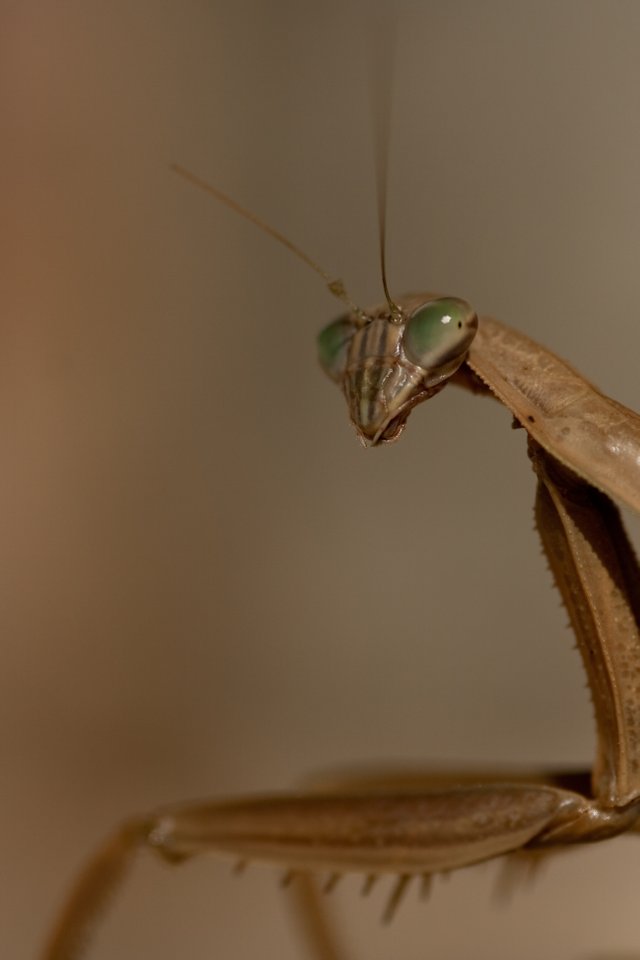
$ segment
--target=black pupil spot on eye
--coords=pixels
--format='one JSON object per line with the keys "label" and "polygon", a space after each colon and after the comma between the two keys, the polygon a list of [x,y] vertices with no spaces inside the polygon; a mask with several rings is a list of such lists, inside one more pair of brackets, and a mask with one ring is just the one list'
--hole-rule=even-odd
{"label": "black pupil spot on eye", "polygon": [[532,415],[528,415],[527,418],[528,422],[533,423],[536,421]]}
{"label": "black pupil spot on eye", "polygon": [[458,323],[458,328],[461,328],[462,327],[462,323],[460,320]]}

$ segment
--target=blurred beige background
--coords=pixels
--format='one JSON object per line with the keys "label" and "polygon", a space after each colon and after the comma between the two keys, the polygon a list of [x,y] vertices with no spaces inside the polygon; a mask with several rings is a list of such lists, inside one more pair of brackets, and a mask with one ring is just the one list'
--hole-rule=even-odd
{"label": "blurred beige background", "polygon": [[[380,299],[365,38],[373,7],[285,2],[14,3],[0,4],[2,164],[0,411],[2,430],[2,640],[0,664],[0,928],[4,958],[34,958],[54,912],[87,851],[124,815],[183,799],[289,787],[310,773],[360,761],[589,764],[594,730],[581,667],[532,529],[533,483],[520,435],[497,406],[449,390],[416,413],[399,445],[365,452],[353,437],[339,393],[315,366],[314,336],[338,310],[318,279],[267,238],[169,173],[168,162],[181,161],[263,216],[347,282],[353,297],[365,305]],[[469,2],[408,4],[400,20],[389,185],[389,271],[392,290],[436,289],[460,295],[553,347],[618,400],[639,408],[640,198],[640,5],[633,2]],[[493,903],[496,867],[475,868],[438,884],[426,907],[412,890],[391,928],[380,928],[384,886],[363,902],[352,879],[333,896],[355,958],[620,958],[640,949],[638,841],[624,839],[560,858],[506,909]],[[255,866],[241,881],[211,857],[172,870],[144,855],[96,939],[91,958],[304,958],[273,870]]]}

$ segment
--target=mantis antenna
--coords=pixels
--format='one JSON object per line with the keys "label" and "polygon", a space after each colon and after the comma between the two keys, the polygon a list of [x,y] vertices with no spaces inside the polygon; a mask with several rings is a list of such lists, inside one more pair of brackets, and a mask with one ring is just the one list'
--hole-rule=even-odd
{"label": "mantis antenna", "polygon": [[334,279],[306,254],[281,233],[263,221],[256,215],[243,207],[224,193],[178,164],[172,163],[170,168],[193,185],[207,193],[252,223],[274,239],[278,241],[321,276],[331,293],[346,304],[359,318],[366,319],[364,311],[351,300],[341,279]]}
{"label": "mantis antenna", "polygon": [[[394,322],[400,322],[404,319],[401,307],[393,301],[389,292],[386,273],[385,241],[386,233],[386,204],[391,103],[396,43],[397,21],[393,17],[390,23],[386,18],[377,22],[370,46],[370,85],[371,101],[370,110],[373,128],[378,222],[379,258],[383,290]],[[331,293],[346,304],[363,324],[369,319],[366,313],[351,300],[341,279],[333,278],[305,253],[282,234],[220,190],[176,162],[169,165],[173,171],[247,220],[284,246],[317,273],[324,281]]]}
{"label": "mantis antenna", "polygon": [[388,168],[393,81],[395,64],[397,21],[396,17],[387,15],[380,18],[374,23],[370,38],[369,49],[369,67],[370,113],[373,129],[378,225],[379,255],[382,285],[391,314],[395,321],[401,321],[403,317],[402,309],[392,299],[389,292],[386,273],[386,258],[385,253]]}

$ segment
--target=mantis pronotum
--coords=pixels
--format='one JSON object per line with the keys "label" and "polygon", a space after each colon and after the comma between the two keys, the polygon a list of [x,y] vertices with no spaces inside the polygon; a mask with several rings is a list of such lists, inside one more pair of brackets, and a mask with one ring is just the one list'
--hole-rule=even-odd
{"label": "mantis pronotum", "polygon": [[[206,850],[241,860],[265,860],[302,874],[359,872],[370,878],[389,873],[399,878],[388,907],[391,914],[410,880],[520,851],[548,852],[563,845],[595,841],[640,828],[640,600],[638,567],[611,496],[639,511],[640,417],[605,397],[556,356],[510,328],[488,318],[481,318],[462,300],[425,293],[392,299],[387,288],[381,243],[384,305],[365,311],[352,304],[343,287],[275,231],[247,215],[318,271],[349,310],[319,336],[320,361],[327,374],[343,388],[352,421],[363,444],[373,446],[397,439],[413,406],[439,392],[450,380],[474,392],[494,394],[528,434],[529,455],[538,478],[536,513],[539,531],[581,650],[595,708],[598,739],[597,757],[591,773],[534,772],[527,776],[428,773],[409,782],[388,777],[351,780],[331,791],[251,798],[161,810],[126,823],[95,857],[81,879],[44,953],[47,960],[80,957],[88,928],[139,847],[148,847],[172,863]],[[180,168],[175,169],[247,217],[246,211]],[[330,944],[314,942],[319,956],[334,957]]]}

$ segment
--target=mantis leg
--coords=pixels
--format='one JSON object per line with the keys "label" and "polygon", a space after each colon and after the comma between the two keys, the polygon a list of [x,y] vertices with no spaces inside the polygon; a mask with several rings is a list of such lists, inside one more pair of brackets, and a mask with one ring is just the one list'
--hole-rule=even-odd
{"label": "mantis leg", "polygon": [[410,876],[452,869],[520,849],[552,829],[585,816],[590,803],[578,794],[549,784],[506,783],[491,785],[467,785],[423,791],[381,791],[270,796],[182,806],[128,822],[98,852],[83,873],[43,954],[45,960],[70,960],[81,956],[92,928],[115,887],[121,882],[136,850],[146,847],[173,863],[208,850],[237,859],[270,861],[293,871],[336,874],[348,872]]}
{"label": "mantis leg", "polygon": [[[129,821],[101,848],[82,874],[43,955],[45,960],[72,960],[81,956],[93,924],[139,848],[148,848],[172,863],[208,850],[235,859],[268,861],[302,873],[394,874],[405,883],[408,877],[446,871],[524,849],[598,840],[637,827],[640,798],[640,579],[638,567],[617,512],[610,500],[579,479],[532,442],[529,450],[540,481],[536,509],[538,525],[557,582],[567,606],[585,664],[594,703],[598,733],[598,755],[590,792],[583,775],[534,774],[530,776],[470,773],[417,775],[411,779],[383,776],[346,781],[324,791],[183,805]],[[339,960],[327,928],[321,918],[314,940],[321,960]]]}
{"label": "mantis leg", "polygon": [[[420,771],[414,767],[402,770],[396,766],[387,770],[379,768],[353,774],[341,771],[334,775],[313,778],[305,785],[320,792],[345,793],[422,793],[468,785],[511,782],[536,783],[572,790],[581,794],[589,791],[591,773],[588,769],[563,773],[556,771],[498,772],[492,773],[478,769],[452,774],[451,770]],[[323,880],[304,871],[292,877],[286,889],[296,924],[301,930],[311,958],[315,960],[348,960],[352,956],[345,948],[336,919],[333,915],[330,893],[340,878],[340,874],[327,874]],[[536,851],[524,860],[522,852],[517,862],[505,862],[505,869],[498,882],[497,891],[507,894],[512,890],[515,882],[530,878],[539,865],[541,853],[546,851]],[[383,922],[391,921],[413,877],[405,874],[394,878],[382,917]],[[430,892],[432,876],[425,873],[420,879],[420,897],[426,898]],[[362,895],[370,894],[379,876],[370,873],[363,880]]]}
{"label": "mantis leg", "polygon": [[640,570],[617,509],[608,497],[577,477],[530,440],[530,455],[539,478],[536,506],[536,521],[553,575],[568,611],[582,657],[593,701],[598,739],[597,755],[592,777],[592,792],[604,808],[619,808],[637,801],[640,793]]}

